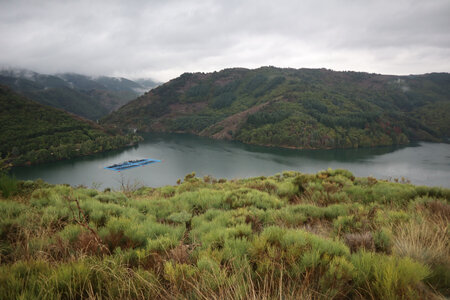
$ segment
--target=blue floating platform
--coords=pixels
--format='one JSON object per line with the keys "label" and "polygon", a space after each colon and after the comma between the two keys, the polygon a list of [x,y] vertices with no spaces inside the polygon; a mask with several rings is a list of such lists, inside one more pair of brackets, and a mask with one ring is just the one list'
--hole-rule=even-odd
{"label": "blue floating platform", "polygon": [[127,170],[128,169],[146,165],[158,162],[161,162],[161,160],[151,159],[142,159],[138,160],[131,160],[118,164],[116,164],[109,166],[103,168],[106,169],[117,171]]}

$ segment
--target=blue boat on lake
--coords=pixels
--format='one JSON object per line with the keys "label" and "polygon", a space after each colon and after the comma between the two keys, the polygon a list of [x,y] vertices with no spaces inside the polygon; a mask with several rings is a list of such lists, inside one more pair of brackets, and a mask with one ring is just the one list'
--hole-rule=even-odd
{"label": "blue boat on lake", "polygon": [[151,159],[142,159],[138,160],[131,160],[118,164],[116,164],[109,166],[103,168],[108,169],[116,171],[120,171],[128,169],[146,165],[158,162],[161,162],[161,160]]}

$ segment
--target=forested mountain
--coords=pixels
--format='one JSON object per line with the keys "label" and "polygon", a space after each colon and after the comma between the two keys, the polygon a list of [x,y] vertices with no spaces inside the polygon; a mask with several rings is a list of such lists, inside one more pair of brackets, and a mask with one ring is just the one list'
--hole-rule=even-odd
{"label": "forested mountain", "polygon": [[148,92],[105,118],[102,122],[120,127],[136,128],[140,131],[184,132],[221,139],[232,139],[253,144],[299,148],[338,148],[403,144],[416,140],[438,141],[450,136],[450,73],[436,73],[420,75],[400,76],[373,74],[358,72],[339,72],[323,69],[284,69],[272,67],[263,67],[252,70],[241,68],[228,69],[211,73],[186,73],[175,79]]}
{"label": "forested mountain", "polygon": [[131,135],[125,136],[104,128],[94,123],[55,108],[48,107],[27,99],[17,94],[7,87],[0,85],[0,169],[8,165],[23,165],[65,159],[119,148],[138,142],[138,137]]}
{"label": "forested mountain", "polygon": [[0,71],[0,84],[8,86],[14,90],[30,99],[43,104],[63,109],[67,111],[92,120],[96,120],[121,106],[157,85],[158,84],[148,79],[145,85],[124,78],[104,77],[91,77],[73,73],[66,73],[51,75],[40,74],[32,71],[26,70],[9,69]]}

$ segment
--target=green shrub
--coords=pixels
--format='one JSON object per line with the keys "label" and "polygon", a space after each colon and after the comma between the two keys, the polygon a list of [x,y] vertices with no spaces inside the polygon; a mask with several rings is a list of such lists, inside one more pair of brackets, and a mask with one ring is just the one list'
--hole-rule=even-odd
{"label": "green shrub", "polygon": [[251,189],[241,189],[225,193],[224,199],[225,203],[229,204],[231,208],[235,209],[235,208],[251,206],[262,209],[275,208],[279,208],[282,206],[283,202],[276,197],[263,192]]}
{"label": "green shrub", "polygon": [[327,172],[329,176],[342,176],[349,179],[354,180],[355,178],[353,174],[349,171],[345,169],[338,169],[332,170],[334,169],[328,169]]}
{"label": "green shrub", "polygon": [[377,251],[384,252],[389,254],[391,251],[393,243],[392,238],[392,234],[388,229],[384,228],[382,228],[374,233],[373,236],[375,246]]}
{"label": "green shrub", "polygon": [[380,182],[374,185],[373,185],[372,189],[375,201],[379,203],[385,204],[404,205],[406,204],[417,195],[417,193],[413,185],[390,183],[384,182]]}
{"label": "green shrub", "polygon": [[61,226],[68,222],[73,216],[73,214],[69,207],[52,206],[48,206],[42,210],[42,217],[41,221],[43,226]]}
{"label": "green shrub", "polygon": [[127,218],[119,217],[120,218],[112,217],[108,222],[105,228],[102,228],[99,233],[102,239],[106,244],[111,252],[118,247],[122,249],[134,248],[138,247],[145,246],[147,239],[143,229],[143,224],[136,224],[131,220]]}
{"label": "green shrub", "polygon": [[251,243],[248,238],[245,237],[241,238],[227,238],[225,241],[223,251],[223,259],[233,263],[237,268],[240,268],[240,264],[247,259],[248,251],[251,245]]}
{"label": "green shrub", "polygon": [[226,280],[226,272],[220,268],[220,265],[216,261],[211,258],[207,256],[201,256],[197,261],[197,266],[201,280],[201,284],[202,288],[210,289],[213,290],[217,290],[220,286],[224,284]]}
{"label": "green shrub", "polygon": [[427,196],[437,198],[443,198],[447,200],[448,201],[450,201],[450,189],[443,188],[437,187],[420,186],[416,186],[415,189],[418,195],[421,196]]}
{"label": "green shrub", "polygon": [[167,234],[168,235],[161,235],[155,238],[150,239],[147,239],[147,244],[146,249],[150,251],[151,252],[158,252],[163,253],[174,247],[180,243],[180,240],[175,235],[171,235]]}
{"label": "green shrub", "polygon": [[172,186],[163,186],[159,191],[161,195],[162,196],[166,198],[171,197],[175,195],[176,189]]}
{"label": "green shrub", "polygon": [[397,299],[401,298],[414,299],[420,299],[421,297],[417,289],[417,284],[429,276],[430,272],[429,268],[408,258],[401,258],[379,254],[364,252],[360,252],[352,255],[351,261],[355,267],[356,273],[354,278],[356,287],[362,292],[371,298],[374,297],[378,299]]}
{"label": "green shrub", "polygon": [[7,198],[17,193],[18,191],[18,182],[13,175],[13,177],[11,177],[2,173],[0,173],[0,190],[2,197]]}
{"label": "green shrub", "polygon": [[[292,172],[270,177],[226,181],[219,184],[208,178],[209,183],[190,175],[180,186],[150,189],[127,197],[121,193],[112,192],[100,193],[92,189],[40,185],[30,188],[30,200],[24,192],[10,200],[0,201],[0,298],[14,299],[19,298],[47,299],[96,297],[120,299],[141,298],[224,298],[256,298],[301,297],[391,299],[401,298],[408,299],[431,297],[434,289],[445,295],[450,276],[448,270],[448,206],[444,189],[421,188],[374,180],[352,179],[353,174],[338,170],[328,170],[313,176]],[[110,252],[101,253],[88,247],[94,236],[74,221],[84,222],[97,231]],[[50,258],[52,263],[36,261],[37,257]],[[424,290],[422,282],[432,286]],[[80,212],[74,199],[79,200]]]}
{"label": "green shrub", "polygon": [[193,287],[187,283],[195,277],[196,277],[198,273],[198,269],[194,266],[186,264],[182,264],[170,262],[164,262],[164,278],[168,281],[174,286],[184,290],[189,290]]}
{"label": "green shrub", "polygon": [[285,229],[275,226],[269,226],[258,236],[254,238],[248,251],[250,262],[255,266],[257,274],[261,277],[268,276],[275,276],[277,279],[281,274],[280,266],[283,266],[291,277],[299,279],[307,271],[320,273],[322,268],[327,268],[332,258],[336,256],[349,256],[349,248],[340,242],[328,240],[302,230]]}
{"label": "green shrub", "polygon": [[348,214],[349,212],[349,208],[347,205],[341,204],[333,204],[335,205],[330,205],[325,208],[323,208],[324,217],[330,220],[337,218],[340,216],[344,216]]}
{"label": "green shrub", "polygon": [[0,266],[0,299],[17,299],[21,298],[26,299],[42,299],[45,291],[42,285],[42,278],[49,276],[51,271],[48,262],[38,261],[19,261],[11,265],[4,265]]}
{"label": "green shrub", "polygon": [[396,225],[406,222],[410,219],[410,215],[407,212],[403,211],[397,211],[390,210],[386,211],[378,211],[376,214],[375,221],[380,225],[391,225],[389,226]]}
{"label": "green shrub", "polygon": [[344,187],[343,191],[347,193],[350,199],[351,199],[355,202],[359,202],[364,204],[368,204],[374,202],[376,198],[375,197],[373,192],[372,189],[363,186],[357,185],[352,185],[354,186],[350,186]]}
{"label": "green shrub", "polygon": [[333,226],[336,233],[341,233],[352,232],[358,229],[359,229],[358,225],[355,221],[355,217],[352,215],[348,216],[340,216],[336,219],[333,222]]}
{"label": "green shrub", "polygon": [[70,224],[66,226],[65,226],[63,230],[58,233],[58,234],[62,239],[67,241],[70,243],[74,243],[78,238],[80,234],[83,230],[81,226],[77,224]]}
{"label": "green shrub", "polygon": [[79,199],[83,198],[84,199],[94,197],[98,195],[99,194],[97,190],[93,189],[90,189],[81,188],[74,190],[74,196]]}
{"label": "green shrub", "polygon": [[4,201],[0,201],[0,214],[3,220],[6,219],[13,219],[17,218],[28,210],[27,206],[21,203],[15,202],[13,201],[8,200]]}
{"label": "green shrub", "polygon": [[290,227],[297,227],[303,224],[307,221],[308,218],[303,214],[296,212],[290,207],[289,206],[283,208],[279,210],[268,210],[269,214],[268,214],[271,221],[271,223],[285,226]]}
{"label": "green shrub", "polygon": [[324,294],[326,294],[333,298],[334,297],[341,297],[345,296],[351,292],[353,287],[353,280],[356,273],[355,268],[352,263],[348,261],[345,257],[341,257],[337,256],[332,259],[329,265],[328,269],[325,273],[320,279],[319,283],[320,287]]}
{"label": "green shrub", "polygon": [[127,202],[127,198],[123,193],[119,192],[109,192],[107,193],[102,193],[95,196],[95,199],[101,202],[105,203],[124,204]]}
{"label": "green shrub", "polygon": [[[219,208],[223,207],[223,197],[224,197],[222,192],[209,189],[200,189],[197,191],[190,192],[186,192],[179,194],[175,195],[171,200],[179,209],[183,208],[188,211],[195,215],[204,213],[207,209],[212,208]],[[177,209],[172,209],[175,211]]]}
{"label": "green shrub", "polygon": [[172,213],[167,219],[172,222],[177,223],[183,223],[187,222],[191,219],[192,215],[189,213],[185,211],[181,211],[183,212],[173,213]]}

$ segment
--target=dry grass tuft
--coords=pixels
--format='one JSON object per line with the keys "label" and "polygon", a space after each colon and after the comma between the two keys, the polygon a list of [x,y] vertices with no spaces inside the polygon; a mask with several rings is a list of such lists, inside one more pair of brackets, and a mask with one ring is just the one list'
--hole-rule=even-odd
{"label": "dry grass tuft", "polygon": [[172,259],[177,263],[182,264],[186,264],[190,262],[190,258],[189,260],[190,254],[190,245],[183,244],[179,244],[178,246],[168,251],[168,258]]}
{"label": "dry grass tuft", "polygon": [[450,221],[450,205],[441,201],[436,200],[428,202],[425,206],[427,207],[431,214],[431,216],[437,217],[438,219],[441,218],[447,221],[447,222]]}
{"label": "dry grass tuft", "polygon": [[450,266],[450,248],[448,236],[448,223],[446,218],[436,216],[432,219],[425,219],[422,223],[412,222],[400,225],[395,228],[395,234],[393,246],[393,252],[398,255],[403,256],[407,256],[430,265],[446,263]]}
{"label": "dry grass tuft", "polygon": [[375,250],[375,246],[373,237],[371,233],[370,232],[367,232],[363,233],[349,233],[344,235],[344,240],[347,245],[352,253],[356,252],[360,249],[364,249],[368,251],[373,251]]}

